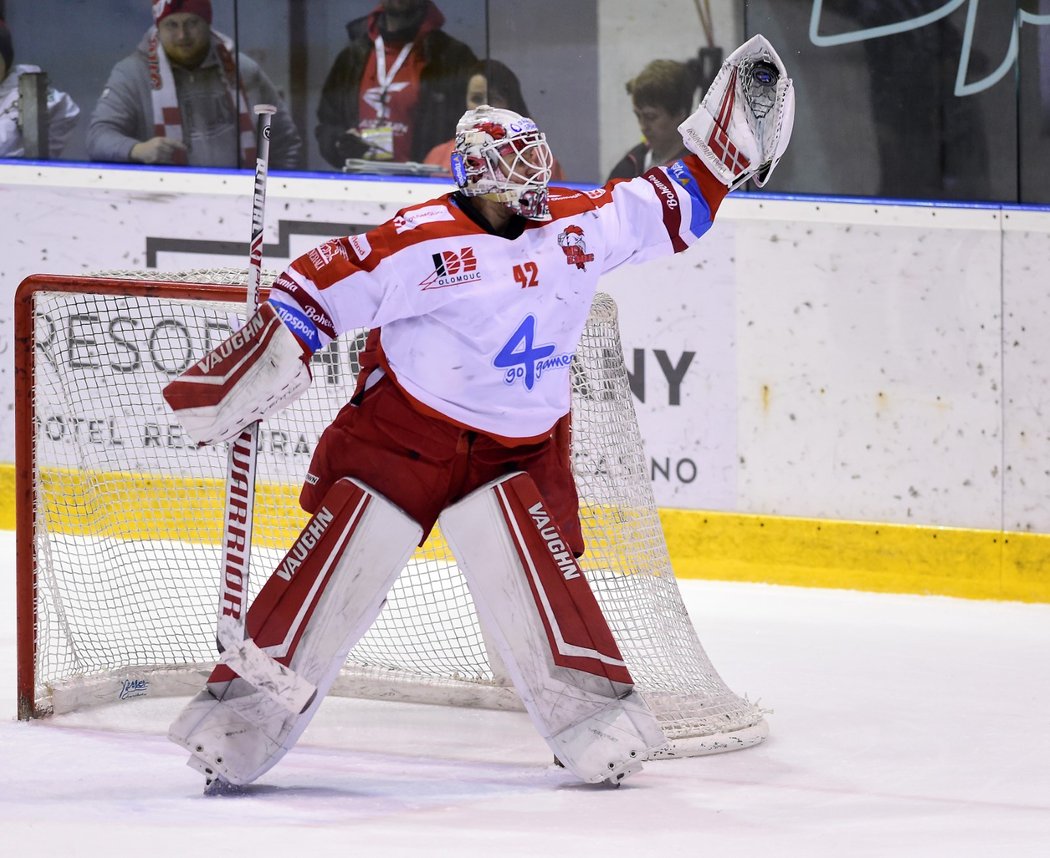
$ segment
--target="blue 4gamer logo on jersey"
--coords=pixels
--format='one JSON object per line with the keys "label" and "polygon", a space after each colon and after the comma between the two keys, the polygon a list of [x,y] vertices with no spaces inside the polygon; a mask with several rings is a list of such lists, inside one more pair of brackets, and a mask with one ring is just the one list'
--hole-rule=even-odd
{"label": "blue 4gamer logo on jersey", "polygon": [[535,345],[536,333],[536,318],[528,314],[492,361],[495,367],[504,371],[504,382],[510,386],[520,379],[527,390],[532,390],[536,382],[548,369],[566,368],[571,364],[572,354],[555,355],[556,348],[554,344]]}

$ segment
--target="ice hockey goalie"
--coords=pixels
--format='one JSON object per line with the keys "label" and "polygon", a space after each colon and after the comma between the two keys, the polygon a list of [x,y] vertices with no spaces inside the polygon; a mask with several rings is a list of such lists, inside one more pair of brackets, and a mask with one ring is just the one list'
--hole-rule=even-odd
{"label": "ice hockey goalie", "polygon": [[247,784],[260,777],[291,748],[321,702],[348,652],[373,621],[405,560],[439,520],[469,587],[488,638],[494,643],[537,730],[569,772],[585,782],[620,782],[665,741],[597,604],[579,560],[585,553],[569,453],[570,365],[601,275],[618,267],[685,251],[708,231],[727,192],[749,180],[766,183],[790,139],[794,100],[790,78],[772,46],[759,35],[730,55],[699,109],[680,129],[691,154],[671,165],[587,191],[548,187],[553,158],[542,131],[528,118],[487,105],[468,111],[459,122],[451,167],[459,190],[410,207],[369,232],[331,240],[294,261],[275,282],[261,316],[170,385],[166,398],[197,441],[212,443],[275,411],[307,385],[304,359],[348,330],[372,329],[355,394],[327,428],[317,446],[299,499],[312,518],[250,607],[246,631],[261,650],[318,689],[303,711],[291,711],[262,683],[254,685],[222,663],[171,727],[171,738],[191,754],[191,763],[213,783]]}

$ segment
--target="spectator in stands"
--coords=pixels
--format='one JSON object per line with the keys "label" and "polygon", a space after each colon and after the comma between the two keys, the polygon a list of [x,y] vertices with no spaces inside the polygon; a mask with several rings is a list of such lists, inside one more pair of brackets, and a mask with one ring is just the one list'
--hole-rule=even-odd
{"label": "spectator in stands", "polygon": [[[23,134],[21,129],[19,79],[24,74],[42,71],[39,67],[32,65],[15,65],[12,36],[4,21],[0,18],[0,158],[14,158],[23,157],[25,153]],[[48,148],[51,159],[59,157],[74,129],[80,112],[79,108],[69,95],[49,87],[47,95]]]}
{"label": "spectator in stands", "polygon": [[[485,104],[498,108],[509,109],[523,116],[535,119],[529,110],[523,97],[519,80],[512,70],[503,63],[489,58],[478,62],[468,70],[465,105],[467,111]],[[452,138],[431,149],[424,159],[424,163],[443,166],[446,175],[451,175],[450,162],[456,141]],[[555,159],[552,169],[551,182],[564,181],[564,175],[561,167]]]}
{"label": "spectator in stands", "polygon": [[159,0],[153,3],[154,25],[145,35],[135,53],[120,61],[113,69],[91,117],[87,140],[88,153],[93,160],[221,167],[246,167],[255,163],[254,104],[273,103],[278,109],[273,119],[270,163],[274,169],[299,169],[304,163],[302,140],[274,85],[255,62],[243,54],[234,55],[235,47],[229,38],[211,29],[212,9],[210,0]]}
{"label": "spectator in stands", "polygon": [[611,171],[607,180],[618,178],[631,178],[641,175],[653,166],[668,165],[688,154],[677,128],[692,112],[696,81],[693,74],[685,64],[670,60],[653,60],[636,77],[627,83],[626,88],[632,99],[633,109],[643,136],[643,142],[631,149]]}
{"label": "spectator in stands", "polygon": [[318,113],[317,139],[323,157],[334,166],[342,169],[347,158],[419,162],[436,145],[454,136],[456,124],[464,109],[462,100],[469,68],[477,61],[471,48],[443,32],[444,16],[431,0],[383,0],[373,12],[346,25],[350,43],[337,57],[324,83]]}

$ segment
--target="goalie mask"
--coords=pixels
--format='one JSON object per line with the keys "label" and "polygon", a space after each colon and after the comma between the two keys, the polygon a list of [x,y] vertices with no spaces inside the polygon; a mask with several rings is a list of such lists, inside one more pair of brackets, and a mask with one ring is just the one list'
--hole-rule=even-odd
{"label": "goalie mask", "polygon": [[545,137],[532,120],[509,110],[482,105],[465,113],[457,125],[454,151],[451,160],[452,173],[459,188],[466,196],[482,196],[506,205],[513,212],[531,220],[550,221],[547,187],[551,177],[553,158]]}

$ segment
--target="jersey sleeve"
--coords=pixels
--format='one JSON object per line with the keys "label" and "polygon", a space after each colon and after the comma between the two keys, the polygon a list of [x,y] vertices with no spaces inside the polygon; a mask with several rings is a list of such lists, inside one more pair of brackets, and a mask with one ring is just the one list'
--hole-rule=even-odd
{"label": "jersey sleeve", "polygon": [[606,252],[602,272],[610,271],[625,263],[639,263],[658,257],[684,251],[707,232],[728,189],[691,153],[667,167],[654,167],[637,178],[612,180],[604,186],[602,195],[594,201],[603,225]]}
{"label": "jersey sleeve", "polygon": [[395,249],[388,247],[390,230],[380,227],[369,232],[330,240],[294,260],[272,284],[269,300],[288,326],[315,351],[344,333],[362,328],[373,328],[413,314],[409,295],[398,283],[382,273],[378,263]]}

